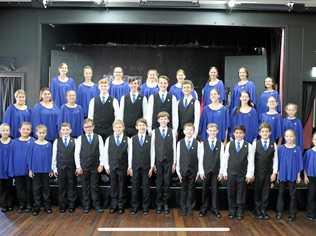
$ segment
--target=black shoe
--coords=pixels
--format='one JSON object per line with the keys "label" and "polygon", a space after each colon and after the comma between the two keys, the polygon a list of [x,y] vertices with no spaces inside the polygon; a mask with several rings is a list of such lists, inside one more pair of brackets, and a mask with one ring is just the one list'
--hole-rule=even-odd
{"label": "black shoe", "polygon": [[188,216],[192,216],[193,214],[193,210],[191,209],[187,209],[187,214]]}
{"label": "black shoe", "polygon": [[200,218],[201,217],[204,217],[207,213],[205,210],[201,210],[199,213]]}
{"label": "black shoe", "polygon": [[5,213],[9,211],[7,207],[4,208],[3,209],[2,207],[1,212]]}
{"label": "black shoe", "polygon": [[265,220],[269,220],[270,218],[270,217],[267,213],[266,211],[262,211],[261,213],[262,215],[262,219]]}
{"label": "black shoe", "polygon": [[219,219],[220,217],[221,219],[221,213],[216,209],[217,210],[213,210],[211,211],[214,216]]}
{"label": "black shoe", "polygon": [[168,205],[164,205],[164,211],[165,215],[168,215],[170,212]]}
{"label": "black shoe", "polygon": [[124,213],[124,209],[120,208],[118,210],[118,214],[123,214]]}
{"label": "black shoe", "polygon": [[97,214],[98,213],[103,213],[104,211],[102,208],[98,207],[96,209]]}
{"label": "black shoe", "polygon": [[253,213],[255,218],[257,219],[261,219],[259,220],[263,219],[263,216],[261,212],[255,210]]}
{"label": "black shoe", "polygon": [[288,217],[288,222],[292,222],[295,221],[296,217],[295,215],[291,215],[289,216]]}
{"label": "black shoe", "polygon": [[243,218],[244,218],[242,213],[237,213],[236,218],[238,220],[243,220]]}
{"label": "black shoe", "polygon": [[75,212],[75,208],[69,208],[68,211],[70,213],[74,213]]}
{"label": "black shoe", "polygon": [[161,214],[161,210],[162,210],[160,206],[158,206],[156,210],[156,214]]}
{"label": "black shoe", "polygon": [[131,212],[132,216],[133,215],[137,214],[137,209],[132,209]]}
{"label": "black shoe", "polygon": [[237,214],[233,211],[229,211],[228,217],[231,219],[234,219],[236,215]]}
{"label": "black shoe", "polygon": [[20,206],[17,211],[19,214],[23,213],[24,209],[24,207],[22,206]]}
{"label": "black shoe", "polygon": [[114,214],[116,212],[116,208],[110,208],[109,212],[110,214]]}
{"label": "black shoe", "polygon": [[276,217],[277,220],[281,220],[282,218],[282,213],[278,213],[277,212]]}
{"label": "black shoe", "polygon": [[83,213],[88,214],[89,212],[89,208],[84,208],[83,211]]}
{"label": "black shoe", "polygon": [[32,212],[32,208],[30,207],[26,207],[28,208],[24,209],[24,213],[31,213]]}
{"label": "black shoe", "polygon": [[183,216],[187,216],[187,210],[185,209],[181,209],[181,215]]}
{"label": "black shoe", "polygon": [[59,209],[60,214],[61,213],[65,213],[65,209],[64,208],[60,208],[62,209]]}
{"label": "black shoe", "polygon": [[13,207],[8,207],[8,211],[13,211]]}
{"label": "black shoe", "polygon": [[47,214],[52,214],[52,209],[51,208],[47,208],[46,211]]}
{"label": "black shoe", "polygon": [[149,210],[148,209],[144,209],[143,212],[144,215],[148,215],[149,214]]}
{"label": "black shoe", "polygon": [[37,216],[39,214],[39,210],[33,210],[32,214],[33,216]]}
{"label": "black shoe", "polygon": [[307,213],[307,214],[304,215],[305,218],[310,221],[315,221],[315,217]]}

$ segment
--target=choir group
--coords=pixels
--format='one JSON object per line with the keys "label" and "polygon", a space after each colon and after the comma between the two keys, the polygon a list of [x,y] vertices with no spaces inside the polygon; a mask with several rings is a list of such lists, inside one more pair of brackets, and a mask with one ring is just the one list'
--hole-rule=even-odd
{"label": "choir group", "polygon": [[150,201],[150,177],[156,175],[156,214],[169,214],[169,204],[170,186],[173,173],[177,175],[181,185],[180,207],[183,215],[191,215],[194,203],[195,183],[199,178],[202,182],[202,202],[199,216],[205,216],[209,208],[216,218],[222,217],[218,207],[218,182],[226,182],[227,188],[229,217],[241,220],[244,215],[247,185],[253,183],[254,187],[254,216],[259,219],[269,219],[267,212],[271,184],[278,183],[278,196],[276,210],[276,218],[281,220],[284,210],[285,201],[284,197],[285,189],[289,188],[289,208],[288,221],[294,221],[296,216],[296,183],[305,182],[309,187],[306,218],[316,221],[316,133],[313,137],[314,147],[303,153],[303,137],[301,120],[296,117],[297,105],[290,103],[285,106],[285,116],[281,116],[281,104],[279,95],[271,78],[265,78],[264,83],[266,89],[257,100],[255,84],[248,79],[248,70],[243,67],[239,69],[239,81],[233,88],[231,99],[228,99],[223,82],[219,79],[216,67],[211,67],[209,71],[209,79],[202,90],[201,103],[191,81],[186,79],[185,72],[180,68],[176,73],[177,83],[171,86],[168,92],[169,78],[163,75],[159,76],[157,70],[149,69],[146,80],[142,85],[136,78],[125,82],[122,67],[115,67],[112,81],[103,78],[96,84],[92,81],[93,71],[89,65],[83,68],[84,81],[77,87],[74,79],[67,76],[68,70],[67,64],[63,63],[59,66],[59,75],[51,80],[50,88],[43,88],[40,92],[39,102],[30,110],[26,104],[25,92],[21,89],[15,92],[16,102],[7,108],[0,131],[0,179],[2,212],[13,210],[13,200],[9,190],[14,178],[19,212],[30,212],[34,215],[38,215],[42,206],[48,214],[52,212],[50,199],[49,178],[54,177],[58,178],[59,194],[59,209],[60,213],[75,211],[76,193],[76,180],[79,175],[82,181],[82,210],[87,214],[92,206],[99,213],[103,212],[98,185],[99,175],[103,172],[110,176],[111,192],[110,213],[124,214],[127,199],[126,192],[128,175],[132,182],[131,199],[131,214],[135,214],[141,209],[145,215],[149,213]]}

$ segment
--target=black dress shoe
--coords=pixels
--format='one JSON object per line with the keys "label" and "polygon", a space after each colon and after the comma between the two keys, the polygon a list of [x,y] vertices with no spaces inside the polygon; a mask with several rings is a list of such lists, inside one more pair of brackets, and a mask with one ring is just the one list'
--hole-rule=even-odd
{"label": "black dress shoe", "polygon": [[263,217],[262,213],[258,211],[254,211],[254,213],[253,213],[255,218],[258,219],[263,219]]}
{"label": "black dress shoe", "polygon": [[60,214],[61,213],[65,213],[65,209],[61,208],[63,209],[59,209]]}
{"label": "black dress shoe", "polygon": [[8,211],[13,211],[13,207],[8,207]]}
{"label": "black dress shoe", "polygon": [[295,215],[291,215],[289,216],[288,217],[288,221],[291,222],[295,221],[296,217]]}
{"label": "black dress shoe", "polygon": [[9,211],[7,207],[4,208],[3,209],[2,207],[1,212],[5,213]]}
{"label": "black dress shoe", "polygon": [[234,213],[236,212],[230,211],[228,215],[228,216],[230,219],[234,219],[236,214]]}
{"label": "black dress shoe", "polygon": [[276,217],[277,220],[281,220],[282,218],[282,213],[278,213],[277,212]]}
{"label": "black dress shoe", "polygon": [[187,216],[187,210],[185,209],[181,209],[181,215],[183,216]]}
{"label": "black dress shoe", "polygon": [[310,221],[315,221],[315,217],[307,213],[307,214],[304,215],[305,218]]}
{"label": "black dress shoe", "polygon": [[217,210],[212,210],[212,214],[217,218],[219,218],[217,219],[221,218],[221,213],[216,209]]}
{"label": "black dress shoe", "polygon": [[132,209],[131,212],[132,216],[133,215],[137,214],[137,209]]}
{"label": "black dress shoe", "polygon": [[98,207],[96,209],[97,214],[98,213],[103,213],[104,211],[102,208]]}
{"label": "black dress shoe", "polygon": [[187,209],[187,214],[188,216],[192,216],[193,214],[193,210],[191,209]]}
{"label": "black dress shoe", "polygon": [[149,214],[149,210],[148,209],[144,209],[143,212],[144,215],[148,215]]}
{"label": "black dress shoe", "polygon": [[109,212],[110,214],[114,214],[116,212],[116,208],[110,208]]}
{"label": "black dress shoe", "polygon": [[33,216],[37,216],[38,215],[40,211],[37,209],[35,210],[33,210],[32,214]]}
{"label": "black dress shoe", "polygon": [[267,213],[266,211],[262,211],[261,215],[262,213],[262,219],[267,220],[271,219],[270,218],[270,217]]}
{"label": "black dress shoe", "polygon": [[199,213],[200,218],[201,217],[204,217],[205,216],[207,212],[205,210],[201,210]]}
{"label": "black dress shoe", "polygon": [[160,206],[158,208],[157,206],[156,213],[157,214],[161,214],[161,210],[162,210]]}
{"label": "black dress shoe", "polygon": [[75,208],[69,208],[68,211],[70,213],[74,213],[75,212]]}
{"label": "black dress shoe", "polygon": [[51,208],[47,208],[46,210],[47,214],[52,214],[52,209]]}
{"label": "black dress shoe", "polygon": [[120,208],[119,210],[118,208],[118,214],[123,214],[124,213],[124,209]]}
{"label": "black dress shoe", "polygon": [[89,212],[89,208],[84,208],[83,211],[83,213],[88,214]]}
{"label": "black dress shoe", "polygon": [[24,209],[24,207],[22,206],[20,206],[17,211],[19,214],[23,213]]}
{"label": "black dress shoe", "polygon": [[164,207],[164,211],[165,215],[168,215],[170,212],[168,205],[165,205]]}
{"label": "black dress shoe", "polygon": [[239,220],[243,220],[243,214],[240,213],[236,215],[236,219]]}
{"label": "black dress shoe", "polygon": [[32,208],[30,207],[28,207],[24,209],[24,213],[31,213],[32,212]]}

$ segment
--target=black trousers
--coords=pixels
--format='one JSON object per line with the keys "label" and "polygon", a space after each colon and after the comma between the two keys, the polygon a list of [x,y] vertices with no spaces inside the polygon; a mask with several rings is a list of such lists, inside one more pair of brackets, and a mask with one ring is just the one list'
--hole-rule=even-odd
{"label": "black trousers", "polygon": [[236,210],[242,213],[245,205],[246,197],[246,185],[245,176],[229,175],[228,174],[227,185],[228,203],[229,211],[231,212],[235,212]]}
{"label": "black trousers", "polygon": [[202,189],[202,200],[201,211],[206,211],[208,210],[209,202],[209,198],[210,192],[209,188],[211,187],[211,206],[212,210],[218,210],[218,188],[217,190],[218,183],[217,179],[218,175],[218,173],[210,172],[206,174],[206,178],[207,179],[203,180]]}
{"label": "black trousers", "polygon": [[28,176],[17,176],[13,178],[15,179],[15,181],[17,196],[19,204],[20,207],[24,207],[31,208],[32,206],[32,179]]}
{"label": "black trousers", "polygon": [[138,132],[135,127],[125,127],[125,130],[126,136],[131,137],[137,134]]}
{"label": "black trousers", "polygon": [[109,127],[110,128],[104,128],[98,127],[97,129],[97,126],[94,130],[94,132],[102,137],[104,143],[106,139],[106,138],[111,135],[113,134],[112,122]]}
{"label": "black trousers", "polygon": [[82,181],[82,204],[84,209],[90,208],[90,201],[91,203],[90,197],[91,195],[92,202],[94,207],[96,208],[100,208],[100,204],[99,187],[98,185],[99,175],[96,170],[83,170]]}
{"label": "black trousers", "polygon": [[157,161],[156,164],[157,173],[156,178],[156,203],[157,207],[162,207],[162,205],[168,205],[168,203],[170,192],[169,188],[171,183],[172,169],[172,161],[163,160],[162,162]]}
{"label": "black trousers", "polygon": [[309,188],[308,195],[307,212],[307,214],[313,217],[316,217],[316,177],[313,177],[309,176],[309,181],[308,190]]}
{"label": "black trousers", "polygon": [[148,175],[149,169],[137,168],[138,169],[133,169],[132,184],[132,192],[131,205],[133,209],[138,209],[140,205],[139,194],[140,188],[142,188],[142,191],[143,209],[147,211],[150,205],[150,190],[149,179]]}
{"label": "black trousers", "polygon": [[41,206],[41,199],[43,199],[43,204],[46,209],[51,208],[50,194],[49,179],[49,174],[47,173],[35,173],[33,179],[32,184],[33,182],[33,192],[34,204],[34,208],[37,210],[39,210]]}
{"label": "black trousers", "polygon": [[67,168],[62,168],[58,169],[58,189],[59,207],[60,209],[64,209],[68,206],[70,208],[74,208],[75,206],[75,202],[77,197],[76,190],[76,180],[75,169],[66,167]]}
{"label": "black trousers", "polygon": [[194,191],[193,193],[195,184],[196,174],[194,174],[189,171],[182,176],[181,189],[181,201],[180,199],[181,205],[181,209],[184,210],[191,210],[193,209]]}
{"label": "black trousers", "polygon": [[13,196],[12,191],[12,179],[0,179],[0,200],[2,208],[14,207],[13,206],[13,202],[15,200],[11,197]]}
{"label": "black trousers", "polygon": [[278,197],[277,202],[277,211],[278,213],[282,213],[284,209],[284,194],[286,187],[287,184],[289,188],[290,201],[289,208],[289,215],[294,216],[296,213],[296,183],[295,181],[291,182],[292,181],[287,181],[283,182],[283,181],[279,183]]}
{"label": "black trousers", "polygon": [[111,193],[111,208],[115,209],[120,208],[118,209],[123,209],[126,203],[126,196],[127,190],[126,186],[127,176],[127,168],[122,168],[124,169],[115,168],[117,169],[110,169],[110,173]]}
{"label": "black trousers", "polygon": [[255,211],[258,213],[266,210],[268,206],[269,202],[270,184],[271,184],[270,180],[271,174],[269,173],[264,173],[260,174],[256,174],[255,177],[254,196]]}
{"label": "black trousers", "polygon": [[185,136],[183,132],[183,129],[178,129],[178,133],[177,140],[178,141],[184,138]]}

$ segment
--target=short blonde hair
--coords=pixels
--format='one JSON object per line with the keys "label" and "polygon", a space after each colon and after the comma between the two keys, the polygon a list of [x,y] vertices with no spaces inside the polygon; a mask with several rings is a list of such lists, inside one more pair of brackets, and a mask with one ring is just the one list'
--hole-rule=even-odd
{"label": "short blonde hair", "polygon": [[15,91],[14,96],[16,98],[20,95],[24,95],[25,97],[26,94],[24,90],[23,89],[19,89]]}
{"label": "short blonde hair", "polygon": [[114,120],[114,121],[112,125],[112,127],[113,127],[118,124],[118,125],[122,125],[124,129],[125,127],[125,125],[123,121],[119,119],[118,119]]}
{"label": "short blonde hair", "polygon": [[193,128],[194,131],[195,129],[195,127],[193,123],[189,122],[190,123],[185,123],[183,129],[188,128]]}
{"label": "short blonde hair", "polygon": [[190,80],[185,80],[182,82],[182,86],[186,85],[190,85],[193,90],[194,88],[194,86],[192,81]]}
{"label": "short blonde hair", "polygon": [[207,125],[207,129],[212,128],[216,128],[218,131],[218,125],[215,123],[210,123]]}
{"label": "short blonde hair", "polygon": [[108,84],[108,80],[105,78],[101,79],[98,81],[99,86],[100,85],[102,84],[107,85]]}
{"label": "short blonde hair", "polygon": [[39,125],[37,125],[35,129],[36,131],[37,132],[41,130],[45,130],[47,133],[47,127],[45,125],[41,124]]}

